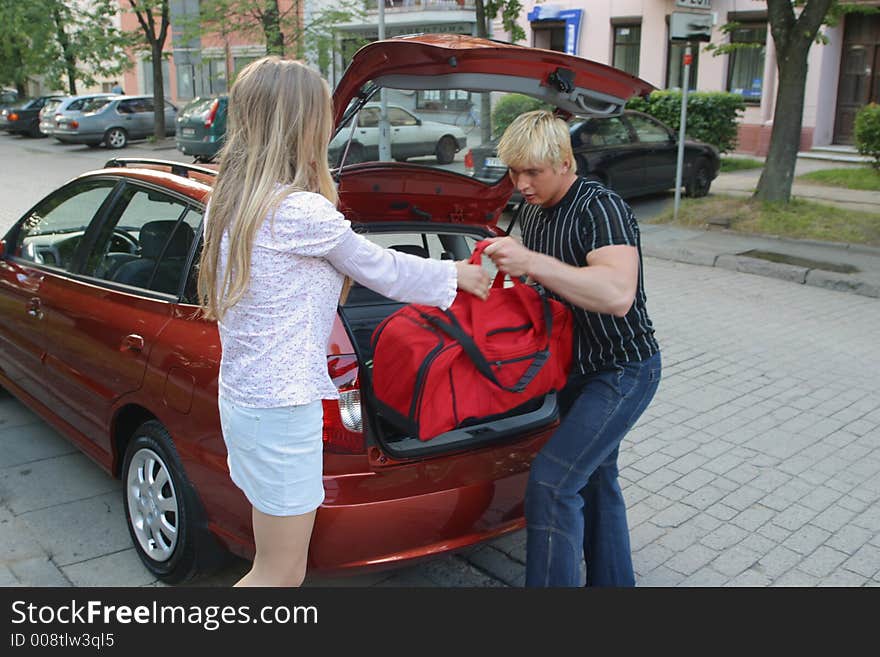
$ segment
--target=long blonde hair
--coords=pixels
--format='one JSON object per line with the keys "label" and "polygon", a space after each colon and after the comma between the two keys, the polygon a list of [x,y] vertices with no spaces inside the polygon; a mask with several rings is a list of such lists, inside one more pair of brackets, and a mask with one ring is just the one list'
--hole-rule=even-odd
{"label": "long blonde hair", "polygon": [[[295,191],[309,191],[319,193],[335,204],[337,200],[336,189],[329,170],[327,152],[332,129],[332,100],[327,82],[317,73],[301,62],[270,56],[252,62],[241,71],[229,94],[226,142],[219,155],[219,172],[212,192],[198,276],[198,293],[207,318],[218,319],[243,296],[249,283],[252,250],[256,233],[266,217],[272,214],[285,197]],[[222,280],[217,280],[221,239],[228,232],[229,253]]]}

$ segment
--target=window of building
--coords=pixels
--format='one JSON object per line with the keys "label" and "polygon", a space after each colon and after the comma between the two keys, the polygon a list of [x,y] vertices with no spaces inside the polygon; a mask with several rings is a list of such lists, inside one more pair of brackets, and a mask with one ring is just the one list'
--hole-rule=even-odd
{"label": "window of building", "polygon": [[[683,57],[685,52],[686,44],[680,41],[669,41],[667,68],[667,83],[666,87],[669,89],[682,89],[683,61]],[[689,91],[695,91],[697,88],[697,75],[699,60],[699,44],[694,44],[691,48],[692,60],[689,73]]]}
{"label": "window of building", "polygon": [[730,33],[731,43],[743,44],[731,52],[729,56],[728,83],[727,87],[730,92],[741,94],[746,102],[757,103],[761,102],[767,34],[767,27],[766,22],[742,23]]}
{"label": "window of building", "polygon": [[533,39],[533,47],[562,52],[566,52],[566,30],[564,21],[536,21],[531,23]]}
{"label": "window of building", "polygon": [[[144,94],[152,94],[154,89],[153,80],[153,64],[151,59],[144,59],[142,62],[142,68],[144,88]],[[170,78],[170,69],[168,60],[162,60],[162,71],[164,84],[167,85]]]}
{"label": "window of building", "polygon": [[450,110],[455,111],[465,110],[470,106],[471,100],[471,95],[468,91],[455,89],[445,89],[437,90],[433,89],[431,90],[422,90],[417,92],[416,101],[416,108],[425,110],[442,111]]}
{"label": "window of building", "polygon": [[176,68],[177,78],[177,97],[181,99],[191,99],[195,97],[195,85],[194,66],[191,64],[177,64]]}
{"label": "window of building", "polygon": [[641,26],[637,24],[622,24],[614,26],[614,40],[612,65],[617,68],[636,76],[639,74],[640,42],[641,38]]}
{"label": "window of building", "polygon": [[208,80],[207,84],[210,94],[215,95],[227,92],[226,63],[224,59],[207,59]]}

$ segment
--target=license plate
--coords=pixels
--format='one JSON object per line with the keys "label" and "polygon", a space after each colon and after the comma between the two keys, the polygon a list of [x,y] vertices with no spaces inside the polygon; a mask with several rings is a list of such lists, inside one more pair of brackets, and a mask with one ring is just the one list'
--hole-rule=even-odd
{"label": "license plate", "polygon": [[485,160],[485,166],[488,167],[506,168],[503,162],[499,158],[493,157],[487,157]]}
{"label": "license plate", "polygon": [[195,129],[193,128],[183,128],[181,133],[185,136],[194,136],[195,134]]}

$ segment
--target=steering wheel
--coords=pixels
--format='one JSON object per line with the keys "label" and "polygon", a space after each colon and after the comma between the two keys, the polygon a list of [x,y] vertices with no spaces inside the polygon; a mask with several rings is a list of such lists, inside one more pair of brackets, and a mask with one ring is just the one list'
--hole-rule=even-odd
{"label": "steering wheel", "polygon": [[123,252],[132,254],[136,254],[139,249],[139,240],[127,231],[118,227],[114,227],[110,245],[109,251],[114,252]]}

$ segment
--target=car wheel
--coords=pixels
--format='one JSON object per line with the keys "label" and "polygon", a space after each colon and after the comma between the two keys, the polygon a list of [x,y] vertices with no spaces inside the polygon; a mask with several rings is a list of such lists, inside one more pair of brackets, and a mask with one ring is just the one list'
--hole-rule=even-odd
{"label": "car wheel", "polygon": [[34,124],[28,131],[29,136],[36,138],[47,137],[39,128],[39,124]]}
{"label": "car wheel", "polygon": [[452,162],[457,151],[457,143],[453,137],[446,135],[439,140],[436,146],[435,153],[437,160],[439,164],[448,164]]}
{"label": "car wheel", "polygon": [[115,127],[107,130],[104,136],[104,142],[108,148],[115,149],[120,149],[126,147],[128,138],[126,131],[121,128]]}
{"label": "car wheel", "polygon": [[129,532],[139,557],[149,571],[163,582],[180,583],[222,564],[223,551],[209,532],[196,493],[187,479],[170,435],[161,423],[152,419],[138,427],[126,450],[122,473],[124,506]]}
{"label": "car wheel", "polygon": [[711,185],[711,180],[710,166],[706,160],[700,159],[695,164],[693,168],[692,173],[685,187],[686,195],[690,197],[703,197],[707,195]]}

